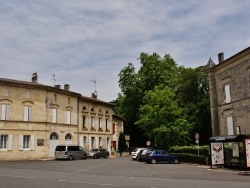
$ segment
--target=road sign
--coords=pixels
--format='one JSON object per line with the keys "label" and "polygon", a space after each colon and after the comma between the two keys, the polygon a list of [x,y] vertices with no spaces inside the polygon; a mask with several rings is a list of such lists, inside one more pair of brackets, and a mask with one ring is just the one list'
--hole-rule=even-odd
{"label": "road sign", "polygon": [[196,133],[195,135],[195,139],[198,140],[199,140],[199,133]]}
{"label": "road sign", "polygon": [[151,144],[150,140],[149,142],[148,140],[146,143],[147,146],[150,146]]}

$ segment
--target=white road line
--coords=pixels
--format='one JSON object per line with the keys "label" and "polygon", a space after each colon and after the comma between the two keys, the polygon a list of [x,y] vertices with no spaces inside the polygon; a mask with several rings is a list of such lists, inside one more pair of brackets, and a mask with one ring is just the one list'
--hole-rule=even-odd
{"label": "white road line", "polygon": [[21,178],[32,179],[34,179],[34,177],[30,177],[20,176],[6,175],[0,175],[0,176],[7,177]]}
{"label": "white road line", "polygon": [[106,186],[110,186],[117,187],[121,185],[109,184],[104,184],[94,183],[88,182],[74,181],[62,180],[58,180],[56,181],[63,182],[71,183],[86,184],[95,185]]}

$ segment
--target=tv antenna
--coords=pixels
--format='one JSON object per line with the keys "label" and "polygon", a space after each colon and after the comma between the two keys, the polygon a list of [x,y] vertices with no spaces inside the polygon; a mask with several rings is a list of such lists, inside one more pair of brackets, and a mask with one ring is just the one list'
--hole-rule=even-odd
{"label": "tv antenna", "polygon": [[96,96],[98,94],[96,88],[96,80],[95,79],[93,80],[89,80],[95,84],[95,88],[94,93]]}
{"label": "tv antenna", "polygon": [[55,87],[55,81],[56,81],[54,72],[53,74],[49,74],[51,77],[52,75],[52,79]]}

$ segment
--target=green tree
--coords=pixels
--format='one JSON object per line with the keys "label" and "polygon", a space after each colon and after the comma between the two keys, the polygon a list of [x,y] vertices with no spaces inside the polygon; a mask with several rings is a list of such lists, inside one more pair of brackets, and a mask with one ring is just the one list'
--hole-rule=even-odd
{"label": "green tree", "polygon": [[141,106],[140,111],[140,119],[135,123],[138,125],[144,130],[145,135],[149,137],[149,139],[153,141],[155,145],[165,147],[176,145],[184,145],[190,142],[189,135],[189,130],[191,126],[182,116],[182,110],[178,106],[174,99],[175,95],[173,91],[167,86],[163,88],[156,86],[155,89],[147,92],[144,98],[145,101],[145,105]]}
{"label": "green tree", "polygon": [[122,152],[126,151],[127,147],[126,142],[125,135],[122,131],[119,136],[118,145],[118,149],[121,155]]}
{"label": "green tree", "polygon": [[200,135],[200,144],[208,144],[208,140],[211,135],[210,103],[209,94],[208,78],[203,71],[203,67],[199,67],[195,68],[182,68],[178,77],[176,80],[176,95],[178,104],[183,110],[183,115],[187,118],[188,122],[193,124],[193,128],[190,131],[190,137],[193,143],[195,143],[194,136],[197,131]]}

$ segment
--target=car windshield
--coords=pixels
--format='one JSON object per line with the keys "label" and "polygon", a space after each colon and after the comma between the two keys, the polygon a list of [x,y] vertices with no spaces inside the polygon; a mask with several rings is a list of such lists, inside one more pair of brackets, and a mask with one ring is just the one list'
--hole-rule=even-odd
{"label": "car windshield", "polygon": [[99,150],[97,149],[94,149],[90,150],[90,152],[97,152]]}

